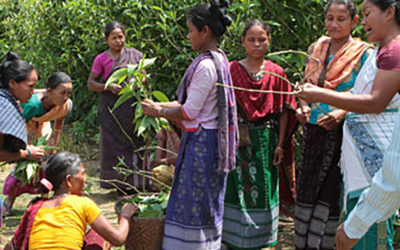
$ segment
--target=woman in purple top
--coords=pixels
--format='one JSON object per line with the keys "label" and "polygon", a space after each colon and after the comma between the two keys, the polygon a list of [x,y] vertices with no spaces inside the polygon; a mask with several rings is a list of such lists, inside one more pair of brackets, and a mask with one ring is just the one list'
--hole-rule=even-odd
{"label": "woman in purple top", "polygon": [[165,223],[163,243],[163,249],[220,249],[222,232],[222,222],[224,207],[224,200],[227,172],[235,167],[235,154],[237,138],[237,120],[234,93],[232,89],[215,86],[217,82],[232,86],[229,68],[229,63],[223,51],[218,49],[217,44],[218,38],[223,35],[231,21],[229,17],[225,15],[224,9],[230,4],[226,1],[212,1],[211,4],[198,5],[189,11],[187,21],[189,31],[188,38],[193,49],[201,53],[192,63],[187,70],[177,91],[178,102],[160,103],[147,100],[141,102],[144,114],[156,117],[162,117],[179,122],[183,128],[180,150],[176,165],[174,181],[168,205]]}
{"label": "woman in purple top", "polygon": [[95,58],[92,69],[87,84],[90,90],[100,93],[99,112],[99,119],[101,130],[101,179],[109,181],[100,183],[102,188],[112,188],[116,185],[126,191],[130,186],[124,185],[120,182],[112,183],[113,179],[126,182],[139,188],[141,187],[141,177],[137,175],[131,175],[126,177],[116,172],[113,167],[117,165],[119,161],[118,157],[123,157],[126,164],[130,169],[134,169],[141,165],[141,158],[133,151],[143,145],[142,140],[135,135],[132,123],[134,116],[131,106],[135,100],[132,98],[126,101],[111,113],[110,111],[119,97],[118,95],[122,87],[120,85],[113,83],[105,90],[104,84],[112,72],[129,64],[136,64],[142,59],[142,53],[134,49],[124,47],[125,41],[125,31],[123,26],[114,20],[106,25],[105,30],[105,40],[110,48],[100,54]]}

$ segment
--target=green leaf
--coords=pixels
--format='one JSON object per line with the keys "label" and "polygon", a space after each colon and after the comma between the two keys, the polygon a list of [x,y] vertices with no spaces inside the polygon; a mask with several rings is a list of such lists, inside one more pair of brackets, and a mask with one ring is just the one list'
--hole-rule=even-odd
{"label": "green leaf", "polygon": [[155,58],[145,59],[144,60],[143,64],[141,68],[144,69],[150,66],[155,63],[155,62],[157,58],[158,57],[153,57]]}
{"label": "green leaf", "polygon": [[122,94],[118,99],[114,105],[114,106],[112,110],[114,111],[116,109],[127,100],[133,96],[133,93],[131,92],[126,92]]}
{"label": "green leaf", "polygon": [[126,68],[123,68],[116,70],[107,80],[105,84],[105,88],[107,88],[113,83],[119,82],[121,78],[126,78],[126,77],[128,73],[128,69]]}
{"label": "green leaf", "polygon": [[152,94],[158,101],[163,102],[169,102],[169,99],[168,98],[163,92],[159,91],[153,91]]}

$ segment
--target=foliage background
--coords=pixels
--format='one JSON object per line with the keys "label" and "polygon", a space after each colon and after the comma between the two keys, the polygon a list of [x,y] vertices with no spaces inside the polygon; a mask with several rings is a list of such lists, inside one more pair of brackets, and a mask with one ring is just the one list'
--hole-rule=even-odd
{"label": "foliage background", "polygon": [[[186,39],[186,12],[193,6],[202,2],[193,0],[40,0],[0,0],[0,58],[9,50],[15,51],[35,66],[41,77],[41,83],[54,71],[64,71],[72,76],[74,85],[73,93],[74,109],[68,121],[73,127],[75,138],[80,139],[97,131],[97,95],[87,89],[86,82],[95,56],[107,49],[103,33],[104,25],[112,20],[118,20],[127,27],[127,46],[139,49],[151,57],[157,56],[156,66],[147,70],[152,74],[150,84],[154,84],[153,89],[158,89],[172,97],[184,71],[196,55]],[[285,0],[281,1],[267,0],[233,0],[228,12],[234,21],[228,32],[220,42],[220,46],[231,60],[245,57],[240,41],[244,21],[254,18],[261,18],[272,26],[272,36],[271,51],[276,51],[289,49],[306,51],[308,46],[324,32],[324,7],[327,1],[321,0]],[[270,59],[283,66],[290,79],[295,82],[300,79],[304,64],[304,57],[296,55],[286,55]],[[354,30],[356,36],[361,35],[361,25]]]}

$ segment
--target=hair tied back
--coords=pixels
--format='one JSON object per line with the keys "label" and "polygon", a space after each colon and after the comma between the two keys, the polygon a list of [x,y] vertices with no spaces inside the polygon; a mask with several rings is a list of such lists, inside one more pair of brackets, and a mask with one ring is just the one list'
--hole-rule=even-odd
{"label": "hair tied back", "polygon": [[53,185],[50,181],[45,178],[44,178],[42,179],[41,179],[40,183],[45,187],[46,187],[48,191],[51,191],[53,189]]}

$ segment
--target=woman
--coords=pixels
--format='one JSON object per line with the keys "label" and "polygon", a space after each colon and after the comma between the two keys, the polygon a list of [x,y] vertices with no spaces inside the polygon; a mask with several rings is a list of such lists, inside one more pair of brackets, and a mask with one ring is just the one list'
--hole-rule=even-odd
{"label": "woman", "polygon": [[[113,167],[117,165],[121,156],[126,164],[132,171],[142,167],[142,161],[141,156],[133,151],[144,145],[142,139],[136,136],[132,123],[134,116],[131,105],[135,102],[134,98],[129,99],[112,112],[110,111],[119,97],[118,95],[122,87],[120,85],[113,83],[106,89],[103,87],[107,79],[115,70],[125,67],[129,64],[136,64],[142,59],[142,53],[134,49],[124,47],[125,41],[125,29],[122,24],[112,21],[105,26],[105,39],[110,49],[100,54],[95,58],[92,69],[87,83],[89,90],[95,91],[100,93],[99,111],[99,116],[101,139],[101,163],[100,176],[103,181],[100,186],[103,188],[110,188],[119,187],[119,190],[132,191],[129,186],[133,185],[138,188],[142,188],[142,177],[138,175],[133,175],[125,176],[115,171]],[[124,185],[121,181],[125,182],[129,185]]]}
{"label": "woman", "polygon": [[[64,119],[72,109],[72,102],[70,98],[72,87],[72,81],[69,75],[63,72],[56,72],[50,76],[45,84],[46,88],[46,92],[39,92],[34,94],[26,104],[21,104],[23,109],[22,114],[27,122],[28,136],[28,140],[31,141],[44,136],[49,140],[49,145],[54,147],[51,152],[54,154],[56,150],[64,124]],[[54,133],[51,139],[52,131],[50,121],[54,121]]]}
{"label": "woman", "polygon": [[[388,0],[365,0],[362,6],[363,19],[362,24],[370,42],[377,42],[379,46],[364,65],[357,79],[352,93],[338,93],[307,84],[300,96],[309,102],[317,102],[321,101],[355,113],[349,113],[346,117],[342,150],[341,168],[344,175],[346,206],[345,205],[347,215],[355,206],[363,190],[368,188],[376,172],[382,167],[383,155],[391,139],[394,125],[394,118],[400,107],[400,97],[397,93],[400,89],[400,42],[399,38],[400,32],[400,5],[398,1]],[[355,245],[354,249],[392,249],[392,230],[391,219],[373,225],[365,236]],[[349,235],[350,238],[360,238],[353,235]]]}
{"label": "woman", "polygon": [[[288,125],[289,115],[294,122],[294,112],[297,106],[294,97],[289,95],[284,95],[256,93],[235,90],[239,113],[240,139],[239,149],[236,155],[237,159],[236,169],[228,175],[227,188],[225,199],[223,237],[223,242],[232,249],[252,249],[272,246],[276,244],[277,240],[279,209],[278,181],[279,175],[278,168],[283,162],[285,151],[294,148],[289,145],[291,141],[288,137]],[[258,19],[247,22],[242,37],[242,44],[246,51],[247,56],[244,60],[230,62],[230,69],[234,86],[250,89],[261,90],[291,92],[291,87],[289,83],[278,77],[262,71],[270,72],[286,79],[286,75],[281,67],[264,58],[270,42],[270,27]],[[289,153],[293,158],[293,149]],[[244,142],[245,137],[249,140]]]}
{"label": "woman", "polygon": [[[25,160],[40,161],[45,152],[42,148],[34,146],[28,144],[27,132],[25,122],[21,112],[21,108],[18,102],[26,103],[32,96],[34,87],[38,79],[36,71],[28,62],[19,59],[19,55],[13,52],[8,52],[0,66],[0,110],[2,110],[0,117],[0,161],[10,161]],[[10,211],[6,206],[2,206],[2,212],[6,214]]]}
{"label": "woman", "polygon": [[[303,134],[302,158],[297,177],[297,192],[295,212],[295,230],[296,234],[295,243],[297,249],[333,249],[334,234],[338,223],[340,211],[339,204],[341,181],[340,171],[338,165],[340,157],[340,149],[342,141],[342,132],[343,122],[346,111],[341,110],[321,102],[318,106],[301,102],[301,106],[298,110],[298,118],[300,122],[304,123]],[[315,43],[310,46],[310,55],[320,60],[319,67],[316,61],[310,59],[307,64],[305,73],[308,81],[315,85],[338,92],[347,92],[352,88],[361,67],[365,62],[371,52],[371,46],[357,39],[351,37],[351,32],[358,21],[356,6],[352,0],[331,0],[327,5],[325,11],[325,24],[329,37],[323,36]]]}
{"label": "woman", "polygon": [[[46,84],[46,92],[33,94],[27,103],[22,103],[21,106],[23,108],[22,115],[27,123],[28,135],[28,141],[29,143],[45,135],[49,140],[52,132],[50,121],[55,121],[54,128],[54,134],[52,140],[47,144],[54,147],[54,148],[49,151],[54,154],[59,141],[61,131],[64,124],[64,119],[71,110],[72,108],[72,101],[69,99],[72,88],[72,82],[69,76],[62,72],[57,72],[50,76]],[[36,194],[39,193],[39,183],[36,185],[22,185],[21,181],[15,178],[11,172],[6,179],[3,188],[3,194],[8,195],[8,196],[4,201],[3,207],[5,208],[4,215],[9,215],[16,198],[17,197],[24,193]]]}
{"label": "woman", "polygon": [[160,103],[146,100],[141,103],[144,114],[156,117],[164,117],[171,120],[179,121],[183,127],[180,150],[176,165],[175,178],[171,192],[166,215],[163,242],[163,249],[220,249],[222,232],[223,206],[227,172],[235,167],[235,155],[237,136],[235,100],[233,89],[215,86],[217,82],[232,86],[228,61],[224,53],[217,48],[217,40],[226,32],[226,27],[230,25],[231,19],[224,14],[224,8],[228,7],[229,3],[225,1],[212,1],[212,3],[199,5],[188,11],[187,24],[189,31],[188,38],[193,49],[201,53],[191,64],[184,75],[177,92],[178,102]]}
{"label": "woman", "polygon": [[45,168],[46,179],[41,180],[43,192],[55,191],[53,195],[50,199],[41,199],[33,200],[23,216],[20,224],[16,231],[12,240],[4,249],[82,249],[87,225],[90,224],[91,228],[106,240],[115,246],[119,246],[123,244],[128,234],[129,228],[129,222],[131,217],[137,208],[132,204],[128,204],[123,207],[119,219],[118,227],[114,228],[101,212],[97,205],[88,197],[80,196],[84,193],[86,178],[85,169],[78,155],[67,152],[61,152],[54,155],[49,159]]}

